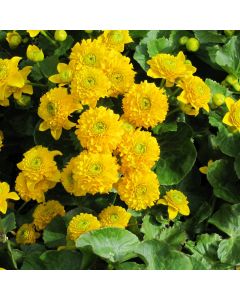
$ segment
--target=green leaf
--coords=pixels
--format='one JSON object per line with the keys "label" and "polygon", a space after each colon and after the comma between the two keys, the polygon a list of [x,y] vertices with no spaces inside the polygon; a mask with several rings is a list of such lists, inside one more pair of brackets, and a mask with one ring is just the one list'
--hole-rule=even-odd
{"label": "green leaf", "polygon": [[239,194],[240,187],[240,183],[234,171],[234,167],[232,161],[221,159],[223,160],[217,160],[215,161],[208,167],[207,178],[210,184],[212,185],[214,194],[215,196],[224,200],[231,203],[238,203],[240,200],[240,192]]}
{"label": "green leaf", "polygon": [[165,241],[167,244],[174,248],[178,248],[186,241],[187,237],[187,235],[184,229],[184,223],[178,222],[180,223],[176,223],[171,227],[166,228],[162,230],[159,236],[159,240]]}
{"label": "green leaf", "polygon": [[144,264],[140,264],[133,262],[122,262],[124,263],[114,265],[114,269],[117,270],[143,270],[145,269],[145,265]]}
{"label": "green leaf", "polygon": [[44,76],[48,78],[48,77],[57,73],[57,64],[59,63],[58,56],[54,55],[53,56],[49,56],[44,59],[43,61],[39,63],[40,67],[41,70]]}
{"label": "green leaf", "polygon": [[149,240],[153,239],[158,238],[159,235],[161,230],[162,230],[163,226],[156,222],[152,216],[148,215],[144,216],[140,232],[144,233],[144,240]]}
{"label": "green leaf", "polygon": [[65,55],[68,50],[72,47],[74,40],[70,35],[68,35],[65,41],[61,42],[60,43],[60,47],[59,47],[55,50],[54,55],[59,56]]}
{"label": "green leaf", "polygon": [[193,30],[195,37],[199,40],[200,44],[212,44],[221,43],[225,43],[227,39],[226,36],[218,33],[217,32],[216,30]]}
{"label": "green leaf", "polygon": [[168,52],[171,45],[169,40],[167,38],[163,37],[157,39],[151,40],[147,43],[147,47],[149,56],[152,57],[158,54],[159,53],[164,52]]}
{"label": "green leaf", "polygon": [[221,242],[218,249],[218,256],[222,263],[227,263],[233,266],[240,264],[240,234],[239,236],[228,238],[230,239],[226,239]]}
{"label": "green leaf", "polygon": [[240,38],[237,36],[233,36],[225,45],[216,52],[216,55],[215,60],[218,65],[222,67],[223,70],[238,77],[240,76],[240,54],[239,50],[240,46]]}
{"label": "green leaf", "polygon": [[240,235],[240,204],[228,205],[230,204],[225,204],[209,219],[209,223],[210,223],[214,225],[219,229],[224,232],[231,237],[235,237]]}
{"label": "green leaf", "polygon": [[227,88],[223,86],[219,83],[211,79],[207,78],[205,81],[206,85],[207,84],[211,91],[211,97],[213,97],[213,95],[219,93],[224,95],[225,96],[230,96],[232,94]]}
{"label": "green leaf", "polygon": [[148,240],[150,241],[145,241],[140,244],[137,248],[135,252],[139,255],[147,265],[147,269],[154,270],[187,270],[192,269],[192,264],[190,258],[185,254],[181,252],[174,250],[168,246],[167,242],[154,240]]}
{"label": "green leaf", "polygon": [[15,229],[16,227],[16,223],[15,216],[13,212],[12,212],[8,214],[3,218],[2,219],[2,225],[4,233],[6,234],[11,231]]}
{"label": "green leaf", "polygon": [[222,239],[221,238],[218,234],[202,234],[198,236],[196,243],[195,243],[191,241],[187,242],[185,246],[192,254],[194,269],[215,269],[215,265],[219,263],[218,257],[217,254],[218,247]]}
{"label": "green leaf", "polygon": [[191,139],[191,128],[184,123],[179,123],[178,128],[176,132],[170,132],[163,134],[158,138],[161,151],[160,159],[157,163],[156,167],[156,171],[159,181],[161,185],[171,185],[179,183],[191,170],[195,162],[197,153],[193,143]]}
{"label": "green leaf", "polygon": [[234,168],[239,179],[240,179],[240,152],[236,157],[234,163]]}
{"label": "green leaf", "polygon": [[116,228],[103,228],[96,230],[92,231],[81,236],[76,240],[76,247],[81,249],[83,251],[92,252],[103,259],[110,263],[122,262],[134,257],[135,257],[134,251],[139,242],[138,238],[132,233],[124,229]]}
{"label": "green leaf", "polygon": [[59,251],[51,250],[43,253],[40,257],[40,258],[48,270],[79,270],[81,269],[82,255],[80,252],[76,251],[69,250],[65,250]]}
{"label": "green leaf", "polygon": [[43,234],[43,238],[44,242],[47,247],[53,248],[65,245],[66,243],[66,227],[63,218],[58,216],[59,217],[54,218],[52,222],[44,229]]}
{"label": "green leaf", "polygon": [[177,130],[177,123],[175,122],[165,122],[160,124],[159,124],[153,128],[152,127],[152,131],[155,135],[159,135],[164,133],[167,132],[171,131],[172,132],[176,132]]}
{"label": "green leaf", "polygon": [[139,44],[136,48],[133,57],[139,64],[142,68],[142,69],[146,71],[149,67],[149,66],[146,61],[150,58],[147,51],[147,47],[146,44]]}
{"label": "green leaf", "polygon": [[44,264],[41,260],[40,257],[40,253],[38,252],[35,252],[27,254],[23,262],[23,266],[22,264],[21,270],[45,270],[46,268]]}
{"label": "green leaf", "polygon": [[220,126],[219,129],[217,136],[215,140],[218,146],[223,153],[227,155],[232,157],[236,157],[239,153],[240,145],[240,134],[239,132],[235,132],[235,133],[229,131],[227,127],[223,126]]}

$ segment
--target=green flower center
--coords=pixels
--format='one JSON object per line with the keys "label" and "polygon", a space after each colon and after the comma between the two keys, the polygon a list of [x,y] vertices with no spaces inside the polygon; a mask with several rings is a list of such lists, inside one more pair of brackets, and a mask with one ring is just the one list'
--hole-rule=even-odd
{"label": "green flower center", "polygon": [[99,163],[92,163],[94,164],[90,165],[88,170],[90,174],[90,175],[94,176],[98,175],[102,173],[102,169],[103,169],[101,164]]}
{"label": "green flower center", "polygon": [[136,145],[135,143],[134,150],[136,154],[142,154],[146,152],[147,148],[146,144],[141,143],[137,143]]}
{"label": "green flower center", "polygon": [[93,132],[96,134],[101,134],[105,132],[107,128],[106,124],[102,122],[96,122],[93,126]]}
{"label": "green flower center", "polygon": [[148,98],[142,98],[140,101],[140,106],[141,110],[149,110],[151,107],[151,100]]}
{"label": "green flower center", "polygon": [[87,77],[84,82],[84,86],[87,88],[91,88],[95,86],[96,82],[94,78],[92,77]]}
{"label": "green flower center", "polygon": [[147,186],[145,185],[138,185],[136,188],[136,189],[135,193],[137,198],[140,197],[144,196],[147,192]]}
{"label": "green flower center", "polygon": [[117,31],[112,31],[110,34],[110,39],[112,43],[121,43],[123,41],[124,37],[122,33],[120,32],[122,31],[115,30]]}
{"label": "green flower center", "polygon": [[40,169],[42,163],[42,159],[40,157],[36,157],[32,159],[30,164],[32,169],[38,170],[39,169]]}
{"label": "green flower center", "polygon": [[89,221],[87,220],[80,220],[77,225],[77,228],[80,230],[86,230],[89,226]]}
{"label": "green flower center", "polygon": [[72,74],[71,70],[66,70],[62,72],[59,74],[59,75],[62,82],[69,82],[71,80]]}
{"label": "green flower center", "polygon": [[90,53],[86,55],[85,55],[83,59],[83,63],[89,66],[93,66],[97,64],[96,63],[97,60],[95,55],[91,53]]}
{"label": "green flower center", "polygon": [[56,105],[54,103],[50,102],[49,102],[47,103],[47,107],[46,107],[49,114],[53,116],[56,114]]}
{"label": "green flower center", "polygon": [[179,193],[173,193],[171,196],[172,201],[176,203],[177,204],[181,204],[183,201],[183,196]]}
{"label": "green flower center", "polygon": [[119,217],[117,214],[113,214],[110,216],[110,220],[113,222],[114,222],[118,221]]}
{"label": "green flower center", "polygon": [[114,73],[113,75],[112,73],[112,78],[114,82],[119,83],[123,81],[123,75],[119,73]]}

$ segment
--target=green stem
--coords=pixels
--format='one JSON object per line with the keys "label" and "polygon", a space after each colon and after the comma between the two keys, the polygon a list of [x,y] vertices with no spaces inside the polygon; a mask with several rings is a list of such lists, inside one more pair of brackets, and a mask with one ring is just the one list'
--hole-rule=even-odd
{"label": "green stem", "polygon": [[17,211],[19,213],[27,204],[27,202],[24,202],[19,208]]}
{"label": "green stem", "polygon": [[51,38],[51,37],[46,31],[42,30],[41,32],[43,36],[44,36],[55,46],[57,46],[57,42]]}
{"label": "green stem", "polygon": [[18,269],[17,266],[17,264],[13,256],[12,251],[11,244],[9,243],[11,243],[9,239],[7,242],[7,248],[9,252],[11,259],[13,265],[16,270]]}
{"label": "green stem", "polygon": [[171,97],[176,95],[180,90],[180,88],[176,88],[176,89],[171,95]]}
{"label": "green stem", "polygon": [[169,112],[167,116],[169,117],[170,116],[176,112],[180,111],[180,109],[178,107]]}
{"label": "green stem", "polygon": [[161,79],[160,88],[164,88],[163,87],[165,84],[166,80],[165,79]]}
{"label": "green stem", "polygon": [[117,193],[115,193],[112,204],[113,206],[115,204],[117,196]]}

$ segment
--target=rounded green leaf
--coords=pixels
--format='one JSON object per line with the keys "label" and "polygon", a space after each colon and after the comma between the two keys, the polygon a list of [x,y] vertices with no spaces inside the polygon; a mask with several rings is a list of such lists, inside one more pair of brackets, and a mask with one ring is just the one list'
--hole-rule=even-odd
{"label": "rounded green leaf", "polygon": [[142,242],[137,248],[136,252],[143,261],[147,264],[147,269],[154,270],[188,270],[192,269],[192,264],[190,258],[185,254],[179,251],[173,250],[169,247],[167,243],[163,241],[150,240]]}
{"label": "rounded green leaf", "polygon": [[139,242],[137,236],[130,232],[124,229],[118,228],[103,228],[101,229],[95,230],[85,234],[79,237],[76,242],[76,247],[82,250],[93,252],[95,254],[108,262],[112,263],[121,262],[125,261],[136,256],[134,253],[134,251]]}
{"label": "rounded green leaf", "polygon": [[212,163],[208,168],[207,178],[210,184],[212,185],[215,196],[224,200],[231,203],[236,203],[240,202],[240,183],[234,171],[234,167],[232,161],[221,159],[223,160],[217,160]]}
{"label": "rounded green leaf", "polygon": [[222,231],[229,235],[230,237],[239,236],[240,234],[240,204],[237,204],[233,205],[224,205],[209,219],[209,223],[213,224],[214,225]]}
{"label": "rounded green leaf", "polygon": [[232,265],[233,266],[240,264],[240,236],[236,236],[238,237],[233,237],[222,241],[219,246],[218,251],[218,256],[220,259],[222,263],[227,263]]}
{"label": "rounded green leaf", "polygon": [[160,158],[156,166],[156,171],[160,184],[165,185],[171,185],[179,183],[191,170],[195,162],[197,153],[193,143],[191,140],[191,130],[185,123],[179,123],[177,132],[170,132],[163,134],[158,138],[161,151]]}

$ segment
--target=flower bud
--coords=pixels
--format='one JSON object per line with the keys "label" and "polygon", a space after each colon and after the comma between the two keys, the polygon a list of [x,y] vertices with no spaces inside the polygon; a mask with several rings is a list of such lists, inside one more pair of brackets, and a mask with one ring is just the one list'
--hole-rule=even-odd
{"label": "flower bud", "polygon": [[64,30],[56,30],[54,36],[55,40],[58,41],[62,42],[62,41],[66,40],[67,36],[67,32]]}
{"label": "flower bud", "polygon": [[22,39],[18,32],[14,31],[12,32],[8,32],[7,35],[6,39],[11,49],[17,48],[18,46],[22,41]]}
{"label": "flower bud", "polygon": [[189,38],[186,43],[186,48],[188,51],[195,52],[199,49],[200,45],[199,41],[195,38]]}
{"label": "flower bud", "polygon": [[229,84],[233,86],[234,85],[238,83],[238,80],[234,75],[230,74],[225,78],[225,81]]}
{"label": "flower bud", "polygon": [[32,61],[37,62],[42,61],[44,59],[44,55],[43,51],[36,46],[34,45],[29,45],[27,49],[27,58]]}
{"label": "flower bud", "polygon": [[235,91],[240,92],[240,84],[238,82],[234,84],[233,87],[235,90]]}
{"label": "flower bud", "polygon": [[224,30],[224,34],[228,37],[230,37],[234,35],[235,31],[236,30]]}
{"label": "flower bud", "polygon": [[29,105],[31,101],[31,97],[26,95],[23,95],[21,98],[16,100],[17,104],[22,107],[28,106]]}
{"label": "flower bud", "polygon": [[179,40],[179,44],[181,45],[185,45],[187,42],[189,38],[186,36],[182,36]]}
{"label": "flower bud", "polygon": [[93,31],[94,30],[85,30],[86,33],[91,34]]}
{"label": "flower bud", "polygon": [[225,97],[224,95],[220,93],[215,93],[217,94],[214,94],[212,99],[213,103],[216,107],[220,106],[225,103]]}

